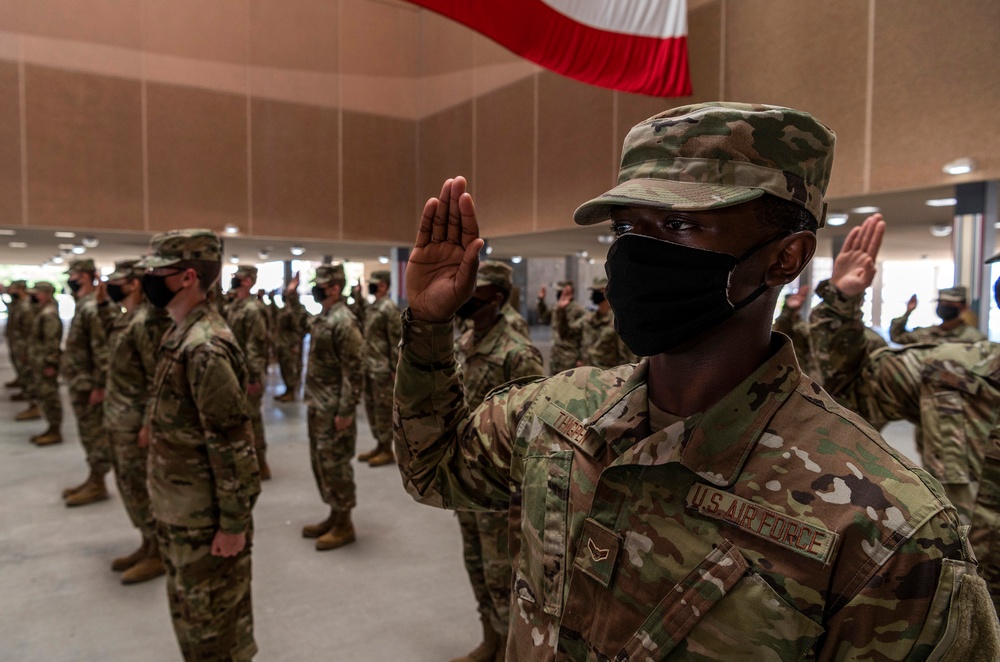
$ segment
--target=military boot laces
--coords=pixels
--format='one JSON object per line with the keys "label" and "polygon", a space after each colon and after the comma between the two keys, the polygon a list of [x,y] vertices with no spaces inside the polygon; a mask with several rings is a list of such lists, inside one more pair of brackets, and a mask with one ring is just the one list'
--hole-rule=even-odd
{"label": "military boot laces", "polygon": [[351,543],[355,542],[356,538],[355,533],[350,516],[350,511],[345,511],[338,514],[334,526],[327,532],[318,538],[316,542],[316,549],[322,551],[335,549]]}

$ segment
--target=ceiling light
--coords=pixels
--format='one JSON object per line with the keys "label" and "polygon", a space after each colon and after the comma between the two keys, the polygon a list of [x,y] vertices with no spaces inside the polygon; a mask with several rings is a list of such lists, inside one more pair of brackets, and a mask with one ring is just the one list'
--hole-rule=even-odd
{"label": "ceiling light", "polygon": [[876,206],[860,206],[850,210],[851,213],[866,214],[873,214],[879,212],[880,208]]}
{"label": "ceiling light", "polygon": [[382,264],[388,264],[390,260],[388,256],[379,256],[378,258],[378,262]]}
{"label": "ceiling light", "polygon": [[65,260],[62,256],[59,255],[55,255],[50,261],[54,264],[63,264]]}
{"label": "ceiling light", "polygon": [[81,245],[74,245],[71,250],[72,254],[81,255],[86,252],[86,248]]}
{"label": "ceiling light", "polygon": [[595,258],[591,258],[588,260],[588,264],[593,265],[596,263],[596,259]]}
{"label": "ceiling light", "polygon": [[970,158],[959,158],[944,165],[943,172],[950,175],[958,175],[972,173],[976,168],[976,163]]}
{"label": "ceiling light", "polygon": [[941,238],[942,237],[946,237],[952,234],[953,229],[952,225],[946,225],[943,224],[939,225],[931,225],[930,232],[933,236]]}
{"label": "ceiling light", "polygon": [[16,230],[6,229],[0,229],[0,236],[12,236],[16,234]]}
{"label": "ceiling light", "polygon": [[8,244],[10,248],[27,248],[28,244],[25,242],[16,241],[12,241]]}
{"label": "ceiling light", "polygon": [[491,255],[493,251],[493,247],[491,246],[487,246],[485,250],[486,255]]}
{"label": "ceiling light", "polygon": [[519,256],[513,256],[510,261],[514,264],[520,264],[523,260],[522,256],[517,255]]}
{"label": "ceiling light", "polygon": [[263,260],[267,260],[270,255],[271,251],[271,247],[265,247],[258,250],[257,255],[259,259]]}
{"label": "ceiling light", "polygon": [[939,199],[930,199],[925,202],[926,205],[932,207],[944,207],[953,206],[957,204],[957,198],[941,198]]}
{"label": "ceiling light", "polygon": [[233,255],[229,258],[229,262],[232,264],[239,264],[239,256],[237,255]]}
{"label": "ceiling light", "polygon": [[95,237],[91,236],[87,236],[82,238],[81,243],[87,248],[95,248],[99,245],[100,241]]}
{"label": "ceiling light", "polygon": [[847,223],[849,215],[845,213],[835,213],[827,215],[827,224],[831,226],[841,226]]}
{"label": "ceiling light", "polygon": [[585,259],[589,257],[589,252],[585,250],[581,250],[576,252],[576,256],[579,258]]}
{"label": "ceiling light", "polygon": [[54,236],[58,238],[75,238],[76,234],[73,232],[62,231],[54,232]]}
{"label": "ceiling light", "polygon": [[224,232],[227,234],[235,234],[239,233],[239,227],[233,224],[226,224],[224,227]]}
{"label": "ceiling light", "polygon": [[58,245],[58,249],[62,251],[71,251],[74,245],[72,244],[64,243]]}
{"label": "ceiling light", "polygon": [[302,256],[305,252],[305,248],[297,245],[290,248],[290,253],[294,256]]}
{"label": "ceiling light", "polygon": [[608,245],[612,244],[615,240],[615,235],[611,234],[603,234],[597,236],[597,241],[604,245]]}

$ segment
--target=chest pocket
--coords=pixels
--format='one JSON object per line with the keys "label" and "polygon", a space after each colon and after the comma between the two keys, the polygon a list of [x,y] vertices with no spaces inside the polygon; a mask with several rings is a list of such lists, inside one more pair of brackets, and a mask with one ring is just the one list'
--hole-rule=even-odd
{"label": "chest pocket", "polygon": [[923,439],[924,443],[923,460],[926,469],[944,484],[966,484],[979,478],[972,475],[964,403],[966,397],[975,397],[979,384],[975,379],[964,379],[952,373],[930,368],[924,371],[923,378],[929,386],[921,397],[921,423],[924,429]]}
{"label": "chest pocket", "polygon": [[[642,605],[615,606],[601,603],[615,599],[611,592],[602,590],[604,572],[594,573],[593,545],[579,545],[573,580],[562,623],[557,660],[606,659],[621,662],[716,659],[766,661],[799,660],[808,654],[824,628],[787,604],[749,564],[733,543],[723,539],[675,585],[666,591],[661,601],[650,610],[638,629],[621,645],[619,637],[623,622],[616,619],[646,608]],[[605,556],[598,542],[599,560]],[[607,618],[595,618],[594,613],[605,614]]]}

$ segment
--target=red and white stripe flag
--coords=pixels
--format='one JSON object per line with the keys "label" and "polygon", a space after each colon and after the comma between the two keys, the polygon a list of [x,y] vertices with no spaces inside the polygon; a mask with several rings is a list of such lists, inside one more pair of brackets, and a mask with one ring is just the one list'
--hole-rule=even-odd
{"label": "red and white stripe flag", "polygon": [[612,89],[662,97],[690,96],[691,92],[687,53],[687,21],[686,0],[408,0],[413,3],[451,18],[479,32],[519,55],[557,73],[591,84]]}

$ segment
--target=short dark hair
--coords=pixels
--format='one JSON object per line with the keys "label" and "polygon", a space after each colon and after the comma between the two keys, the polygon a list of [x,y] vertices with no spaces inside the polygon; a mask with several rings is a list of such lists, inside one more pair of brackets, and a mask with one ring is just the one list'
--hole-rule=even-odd
{"label": "short dark hair", "polygon": [[808,210],[793,202],[766,193],[754,201],[754,214],[759,224],[763,227],[769,227],[793,233],[803,231],[816,232],[818,228],[818,221]]}
{"label": "short dark hair", "polygon": [[185,260],[174,264],[173,267],[183,271],[189,269],[194,270],[198,279],[199,287],[202,292],[208,292],[211,287],[217,280],[221,272],[221,262],[217,261],[195,260]]}

